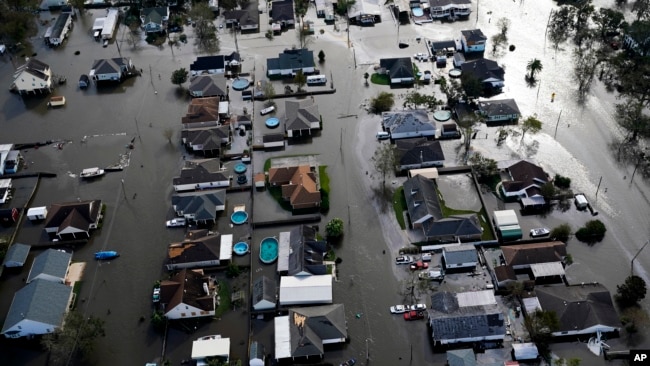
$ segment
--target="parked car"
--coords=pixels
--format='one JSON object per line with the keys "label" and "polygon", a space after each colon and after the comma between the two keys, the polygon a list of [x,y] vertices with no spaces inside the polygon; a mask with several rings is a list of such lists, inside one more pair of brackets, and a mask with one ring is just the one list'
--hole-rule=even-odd
{"label": "parked car", "polygon": [[424,280],[433,280],[442,281],[444,278],[444,272],[442,269],[438,268],[439,269],[431,269],[423,271],[418,274],[419,279]]}
{"label": "parked car", "polygon": [[550,234],[550,230],[547,228],[543,227],[541,228],[535,228],[530,230],[530,237],[536,238],[538,237],[542,237],[546,236]]}
{"label": "parked car", "polygon": [[340,364],[340,366],[352,366],[356,364],[356,359],[354,358],[352,358]]}
{"label": "parked car", "polygon": [[152,299],[154,303],[156,303],[160,301],[160,289],[161,288],[157,287],[153,289],[153,294]]}
{"label": "parked car", "polygon": [[412,311],[413,310],[418,311],[422,311],[427,309],[427,308],[426,304],[421,303],[419,304],[412,305],[408,308]]}
{"label": "parked car", "polygon": [[430,253],[422,253],[421,258],[422,261],[426,262],[430,262],[432,259],[433,255]]}
{"label": "parked car", "polygon": [[411,270],[415,270],[428,269],[428,265],[429,266],[427,262],[423,262],[422,260],[418,260],[418,261],[411,264],[410,263],[410,268]]}
{"label": "parked car", "polygon": [[171,33],[178,33],[183,32],[183,27],[179,25],[173,25],[168,27],[168,32]]}
{"label": "parked car", "polygon": [[187,222],[185,218],[177,218],[170,220],[166,221],[166,225],[168,228],[179,227],[183,227],[187,225]]}
{"label": "parked car", "polygon": [[409,310],[409,307],[405,305],[396,305],[390,307],[390,312],[393,314],[401,314]]}
{"label": "parked car", "polygon": [[396,257],[395,262],[397,264],[409,264],[413,263],[413,259],[411,256],[405,255],[404,256],[400,256]]}
{"label": "parked car", "polygon": [[415,59],[419,61],[427,61],[429,59],[429,55],[425,53],[419,52],[421,53],[416,53],[414,56]]}
{"label": "parked car", "polygon": [[404,313],[403,318],[404,316],[404,320],[408,321],[413,320],[420,320],[425,318],[425,312],[423,311],[419,311],[411,310],[411,311]]}

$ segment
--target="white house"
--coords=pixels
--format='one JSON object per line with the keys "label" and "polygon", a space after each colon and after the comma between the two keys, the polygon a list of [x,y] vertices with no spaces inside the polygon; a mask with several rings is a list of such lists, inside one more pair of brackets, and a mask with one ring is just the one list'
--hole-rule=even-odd
{"label": "white house", "polygon": [[461,42],[464,53],[477,52],[484,52],[487,38],[480,29],[475,29],[471,30],[461,30]]}
{"label": "white house", "polygon": [[14,73],[11,89],[16,90],[19,94],[42,93],[47,93],[51,92],[52,86],[52,72],[48,64],[46,64],[33,58],[29,58],[26,63],[17,68]]}
{"label": "white house", "polygon": [[71,300],[73,295],[72,288],[63,284],[42,280],[35,280],[16,292],[2,328],[1,334],[8,338],[15,338],[26,337],[51,333],[61,326]]}
{"label": "white house", "polygon": [[93,65],[88,75],[92,80],[99,81],[111,80],[112,81],[121,81],[133,67],[131,59],[127,58],[112,58],[110,59],[102,59],[94,61]]}
{"label": "white house", "polygon": [[300,276],[301,277],[291,276],[282,276],[280,282],[280,289],[279,302],[280,306],[314,304],[331,304],[333,300],[332,295],[332,276],[328,274],[326,275]]}
{"label": "white house", "polygon": [[53,282],[64,283],[72,257],[72,254],[61,250],[47,249],[36,257],[33,262],[32,267],[28,275],[26,282],[29,283],[35,280],[40,279]]}

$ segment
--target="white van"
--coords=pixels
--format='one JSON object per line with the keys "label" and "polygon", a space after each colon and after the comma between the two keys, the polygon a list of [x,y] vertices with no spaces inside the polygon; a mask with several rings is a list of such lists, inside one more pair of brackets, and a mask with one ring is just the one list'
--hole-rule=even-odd
{"label": "white van", "polygon": [[306,81],[307,86],[311,85],[322,85],[327,83],[327,79],[325,75],[310,75],[312,76],[307,76]]}
{"label": "white van", "polygon": [[388,132],[382,131],[378,131],[376,135],[376,138],[379,140],[383,140],[388,139],[390,138],[390,134]]}
{"label": "white van", "polygon": [[588,204],[588,202],[586,198],[583,194],[576,194],[575,197],[575,204],[577,209],[582,210],[587,208]]}
{"label": "white van", "polygon": [[261,110],[260,109],[260,114],[263,115],[269,114],[275,110],[275,108],[274,106],[270,106],[270,107],[265,108]]}

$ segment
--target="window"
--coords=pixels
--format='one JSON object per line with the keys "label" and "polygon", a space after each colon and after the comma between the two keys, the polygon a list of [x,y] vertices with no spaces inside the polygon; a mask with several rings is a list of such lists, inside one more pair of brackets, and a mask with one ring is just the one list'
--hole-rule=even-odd
{"label": "window", "polygon": [[191,312],[192,317],[193,316],[196,316],[196,313],[195,312]]}
{"label": "window", "polygon": [[180,317],[184,317],[187,315],[184,313],[179,314],[182,316]]}

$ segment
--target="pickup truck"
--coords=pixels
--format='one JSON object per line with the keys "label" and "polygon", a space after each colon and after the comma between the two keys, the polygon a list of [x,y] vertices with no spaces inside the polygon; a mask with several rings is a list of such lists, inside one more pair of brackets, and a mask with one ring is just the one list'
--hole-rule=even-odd
{"label": "pickup truck", "polygon": [[403,318],[404,316],[404,320],[408,321],[415,320],[420,320],[425,318],[425,313],[426,312],[422,311],[411,310],[411,311],[404,313]]}

